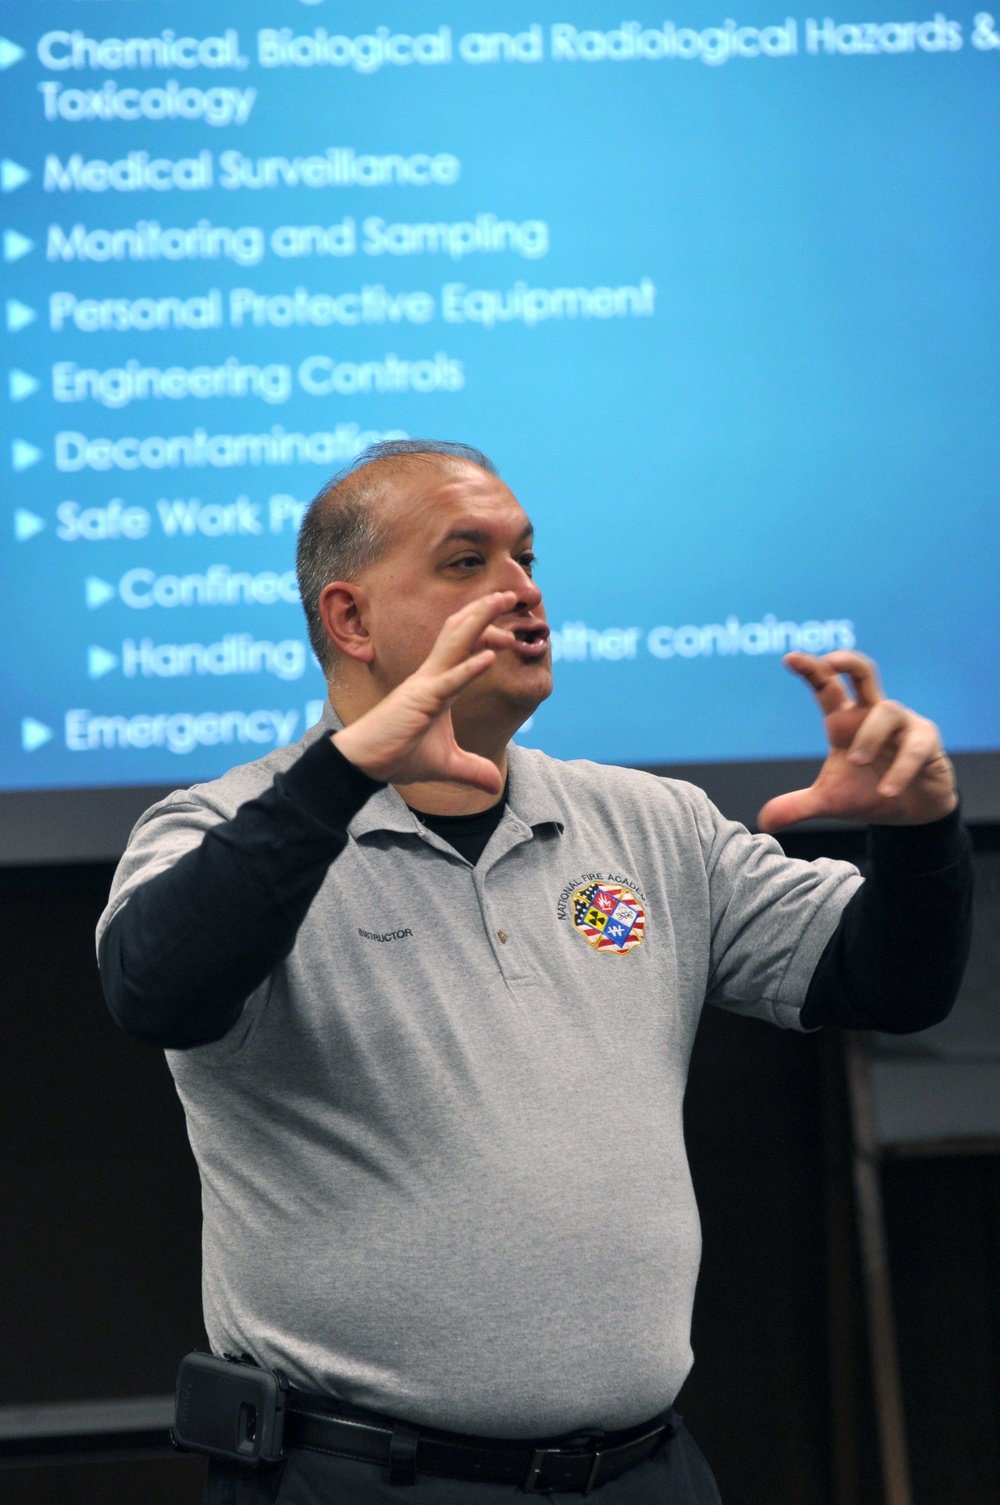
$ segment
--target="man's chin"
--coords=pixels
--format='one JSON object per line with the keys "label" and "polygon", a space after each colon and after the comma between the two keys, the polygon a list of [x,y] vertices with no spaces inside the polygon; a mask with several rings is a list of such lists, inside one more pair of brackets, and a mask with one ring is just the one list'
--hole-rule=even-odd
{"label": "man's chin", "polygon": [[542,662],[534,665],[522,665],[518,672],[509,676],[498,677],[495,692],[511,710],[526,720],[553,692],[553,677],[550,663]]}
{"label": "man's chin", "polygon": [[490,671],[459,696],[452,710],[457,732],[460,723],[481,728],[485,723],[502,729],[508,738],[523,724],[552,693],[553,679],[550,665],[545,662],[530,666],[521,666],[516,674],[492,676]]}

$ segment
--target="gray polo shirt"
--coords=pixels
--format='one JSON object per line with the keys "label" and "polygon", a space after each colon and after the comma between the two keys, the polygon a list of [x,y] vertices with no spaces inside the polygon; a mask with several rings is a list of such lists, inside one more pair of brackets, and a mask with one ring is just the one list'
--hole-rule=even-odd
{"label": "gray polo shirt", "polygon": [[[671,1403],[691,1366],[690,1322],[701,1237],[683,1141],[682,1101],[693,1038],[704,1001],[795,1028],[813,969],[860,877],[850,864],[788,860],[774,841],[726,820],[695,786],[586,762],[564,762],[512,745],[507,809],[475,868],[414,817],[392,787],[377,792],[350,823],[348,846],[332,864],[287,957],[249,999],[236,1025],[216,1043],[167,1053],[203,1183],[205,1320],[214,1351],[245,1351],[285,1369],[294,1383],[426,1425],[501,1437],[554,1434],[584,1426],[624,1428]],[[119,868],[101,930],[139,884],[169,866],[337,724],[330,710],[302,742],[165,800],[141,817]]]}

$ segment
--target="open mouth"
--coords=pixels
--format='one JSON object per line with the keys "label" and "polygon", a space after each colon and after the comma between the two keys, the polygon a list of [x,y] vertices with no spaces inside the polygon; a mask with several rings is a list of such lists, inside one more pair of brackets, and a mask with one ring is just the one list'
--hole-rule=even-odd
{"label": "open mouth", "polygon": [[521,658],[528,660],[543,657],[547,649],[550,631],[547,625],[540,624],[527,628],[513,629],[515,641],[514,650]]}

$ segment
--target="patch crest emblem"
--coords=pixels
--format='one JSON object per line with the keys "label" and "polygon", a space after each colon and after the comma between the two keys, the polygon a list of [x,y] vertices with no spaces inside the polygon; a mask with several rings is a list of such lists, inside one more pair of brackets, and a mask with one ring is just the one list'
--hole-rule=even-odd
{"label": "patch crest emblem", "polygon": [[592,882],[574,891],[571,900],[573,924],[591,947],[600,952],[624,953],[640,945],[644,937],[646,917],[644,909],[633,891],[624,885],[606,882]]}

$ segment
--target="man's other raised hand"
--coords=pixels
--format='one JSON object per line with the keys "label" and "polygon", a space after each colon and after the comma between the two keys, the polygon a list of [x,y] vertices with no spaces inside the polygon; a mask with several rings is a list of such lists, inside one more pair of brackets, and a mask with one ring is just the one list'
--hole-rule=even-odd
{"label": "man's other raised hand", "polygon": [[[805,819],[828,818],[887,825],[917,825],[936,820],[951,812],[958,802],[952,766],[943,749],[937,727],[930,721],[883,695],[874,663],[856,651],[836,651],[820,658],[800,652],[788,654],[782,662],[811,686],[822,711],[830,751],[812,787],[781,795],[767,802],[757,816],[761,830],[772,832]],[[849,694],[841,677],[849,678],[854,694]]]}
{"label": "man's other raised hand", "polygon": [[369,711],[331,737],[344,756],[374,780],[402,784],[443,781],[461,783],[499,796],[504,781],[494,762],[458,747],[452,723],[451,707],[462,690],[493,665],[497,650],[514,645],[514,632],[495,626],[496,618],[510,612],[518,597],[513,591],[491,593],[472,602],[446,620],[425,663]]}

